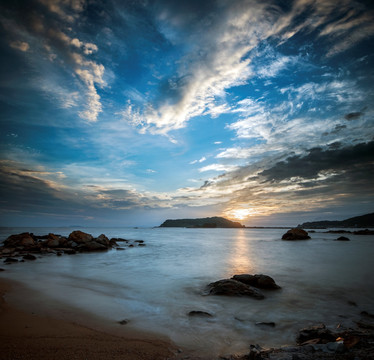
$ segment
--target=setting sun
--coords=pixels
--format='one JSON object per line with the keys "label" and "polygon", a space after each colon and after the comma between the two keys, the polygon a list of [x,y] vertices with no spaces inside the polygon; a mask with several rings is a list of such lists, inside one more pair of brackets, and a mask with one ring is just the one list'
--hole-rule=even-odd
{"label": "setting sun", "polygon": [[249,209],[234,209],[227,212],[227,213],[229,217],[239,220],[243,220],[247,218],[253,214],[253,211]]}

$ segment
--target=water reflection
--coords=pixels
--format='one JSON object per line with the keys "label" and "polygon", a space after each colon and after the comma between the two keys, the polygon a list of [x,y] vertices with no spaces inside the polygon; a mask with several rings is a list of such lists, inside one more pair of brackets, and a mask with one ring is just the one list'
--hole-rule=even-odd
{"label": "water reflection", "polygon": [[253,242],[251,243],[248,238],[248,233],[247,235],[245,229],[235,232],[235,237],[231,239],[232,243],[231,251],[229,254],[227,264],[227,276],[230,277],[235,274],[252,273],[255,268],[254,255],[252,250]]}

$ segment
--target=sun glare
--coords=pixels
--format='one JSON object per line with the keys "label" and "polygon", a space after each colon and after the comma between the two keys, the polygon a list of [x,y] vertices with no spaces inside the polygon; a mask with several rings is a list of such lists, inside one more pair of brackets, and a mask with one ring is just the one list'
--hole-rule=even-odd
{"label": "sun glare", "polygon": [[229,212],[229,216],[232,218],[239,220],[243,220],[249,217],[253,212],[249,209],[234,209]]}

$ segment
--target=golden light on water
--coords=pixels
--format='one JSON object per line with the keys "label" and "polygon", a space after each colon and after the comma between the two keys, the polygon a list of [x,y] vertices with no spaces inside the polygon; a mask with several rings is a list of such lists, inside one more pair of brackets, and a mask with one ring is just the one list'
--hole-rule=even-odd
{"label": "golden light on water", "polygon": [[255,266],[250,244],[244,233],[245,229],[239,229],[238,231],[232,239],[232,246],[229,258],[229,263],[228,272],[227,276],[231,276],[235,274],[253,273]]}

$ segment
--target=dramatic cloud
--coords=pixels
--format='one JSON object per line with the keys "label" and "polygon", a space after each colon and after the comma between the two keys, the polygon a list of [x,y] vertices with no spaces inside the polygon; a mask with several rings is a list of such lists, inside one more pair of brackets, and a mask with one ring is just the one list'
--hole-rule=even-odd
{"label": "dramatic cloud", "polygon": [[1,185],[2,197],[0,211],[7,216],[4,225],[28,219],[39,219],[40,225],[46,215],[60,224],[75,222],[116,224],[124,219],[156,225],[145,220],[150,212],[152,216],[223,215],[246,222],[252,220],[268,222],[266,215],[284,222],[297,212],[307,214],[339,211],[344,214],[370,211],[374,196],[372,181],[374,124],[373,54],[370,50],[374,37],[374,9],[372,3],[362,0],[293,0],[173,1],[32,0],[24,2],[5,2],[0,5],[0,119]]}

